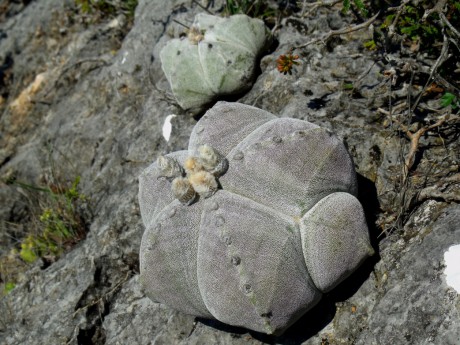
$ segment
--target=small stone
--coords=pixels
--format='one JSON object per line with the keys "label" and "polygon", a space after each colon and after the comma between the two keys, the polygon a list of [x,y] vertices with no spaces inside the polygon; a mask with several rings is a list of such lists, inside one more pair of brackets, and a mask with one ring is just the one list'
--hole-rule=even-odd
{"label": "small stone", "polygon": [[203,132],[204,131],[204,127],[203,126],[199,126],[198,128],[197,126],[196,133],[198,133],[199,134]]}
{"label": "small stone", "polygon": [[238,266],[239,265],[241,261],[240,257],[236,256],[233,256],[231,259],[231,263],[236,266]]}
{"label": "small stone", "polygon": [[282,138],[277,136],[273,136],[275,137],[272,137],[272,141],[276,143],[280,143],[282,142]]}

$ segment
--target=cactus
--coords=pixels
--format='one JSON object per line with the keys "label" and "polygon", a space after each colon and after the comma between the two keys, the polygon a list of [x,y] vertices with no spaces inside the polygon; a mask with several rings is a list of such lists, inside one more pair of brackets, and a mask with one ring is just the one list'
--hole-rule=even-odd
{"label": "cactus", "polygon": [[221,96],[239,93],[252,87],[256,61],[258,57],[271,41],[271,34],[262,21],[242,14],[224,18],[201,13],[196,16],[187,38],[170,40],[160,52],[162,68],[170,84],[173,93],[177,101],[182,108],[193,113],[200,111],[202,107]]}
{"label": "cactus", "polygon": [[[140,271],[143,287],[150,298],[186,313],[206,318],[214,318],[229,324],[271,334],[280,334],[317,303],[323,293],[330,291],[355,270],[372,251],[362,207],[356,198],[357,184],[353,163],[342,142],[327,130],[305,121],[288,118],[279,118],[263,110],[237,103],[219,102],[205,114],[193,129],[188,149],[166,155],[180,173],[176,182],[160,177],[165,174],[156,161],[140,175],[139,198],[142,218],[146,228],[140,249]],[[193,187],[193,201],[181,200],[182,194],[175,191],[174,183]],[[201,174],[207,178],[195,179],[196,174]]]}

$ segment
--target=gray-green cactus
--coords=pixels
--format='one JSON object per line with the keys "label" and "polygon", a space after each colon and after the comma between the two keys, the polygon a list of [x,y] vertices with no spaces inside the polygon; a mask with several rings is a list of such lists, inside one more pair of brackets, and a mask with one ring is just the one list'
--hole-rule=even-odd
{"label": "gray-green cactus", "polygon": [[[202,182],[218,188],[204,194],[197,185],[193,200],[183,200],[182,195],[171,191],[174,181],[165,177],[164,168],[155,163],[148,167],[140,177],[139,198],[142,218],[146,228],[142,241],[140,253],[141,282],[150,298],[186,313],[207,318],[215,318],[225,323],[271,334],[281,333],[317,303],[323,293],[331,290],[355,270],[372,251],[362,207],[356,198],[357,184],[353,163],[342,142],[328,131],[308,122],[290,118],[279,118],[260,109],[237,103],[219,102],[202,117],[193,130],[188,149],[167,155],[179,184],[194,185],[195,174],[203,172],[211,180]],[[226,168],[217,173],[210,173],[219,164]],[[205,168],[204,161],[211,164]]]}
{"label": "gray-green cactus", "polygon": [[220,96],[242,92],[252,86],[256,60],[259,55],[267,46],[271,39],[271,35],[262,20],[251,18],[245,15],[237,15],[226,18],[219,17],[201,13],[197,15],[187,37],[169,41],[160,53],[162,68],[171,86],[174,96],[181,107],[192,112],[197,112],[205,105]]}

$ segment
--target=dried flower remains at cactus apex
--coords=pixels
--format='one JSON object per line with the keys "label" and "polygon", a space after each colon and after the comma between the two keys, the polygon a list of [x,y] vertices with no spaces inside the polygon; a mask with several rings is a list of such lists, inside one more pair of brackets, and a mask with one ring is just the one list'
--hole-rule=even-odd
{"label": "dried flower remains at cactus apex", "polygon": [[171,190],[173,195],[177,199],[184,205],[189,206],[198,200],[198,196],[204,198],[208,198],[218,191],[219,186],[218,177],[223,175],[228,169],[228,160],[211,146],[205,144],[198,147],[198,157],[190,156],[183,161],[183,166],[175,159],[169,156],[160,156],[157,160],[157,164],[159,171],[158,178],[164,178],[171,182]]}
{"label": "dried flower remains at cactus apex", "polygon": [[207,198],[213,195],[218,189],[218,184],[216,179],[214,175],[209,172],[203,170],[192,174],[189,177],[189,181],[193,187],[196,192],[202,197]]}
{"label": "dried flower remains at cactus apex", "polygon": [[191,44],[196,45],[201,41],[204,39],[204,32],[201,31],[198,27],[194,26],[192,26],[189,31],[187,36]]}
{"label": "dried flower remains at cactus apex", "polygon": [[196,201],[198,196],[196,192],[187,178],[181,177],[176,177],[172,182],[172,191],[174,195],[182,204],[186,205],[190,205]]}
{"label": "dried flower remains at cactus apex", "polygon": [[199,157],[200,161],[203,166],[205,170],[211,173],[216,176],[222,176],[228,169],[228,160],[213,148],[210,146],[205,144],[198,147]]}
{"label": "dried flower remains at cactus apex", "polygon": [[185,172],[189,175],[204,170],[204,168],[200,161],[195,157],[189,157],[185,160],[184,165]]}
{"label": "dried flower remains at cactus apex", "polygon": [[159,156],[157,160],[157,164],[159,168],[160,172],[158,176],[159,176],[159,178],[163,177],[170,181],[177,177],[181,177],[184,176],[184,170],[180,165],[178,161],[173,158],[165,156]]}

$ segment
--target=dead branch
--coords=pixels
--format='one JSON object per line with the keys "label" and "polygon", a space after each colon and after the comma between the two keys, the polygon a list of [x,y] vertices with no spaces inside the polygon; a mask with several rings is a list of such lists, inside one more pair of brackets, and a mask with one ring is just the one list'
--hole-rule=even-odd
{"label": "dead branch", "polygon": [[438,0],[434,6],[433,8],[425,10],[424,14],[422,18],[422,21],[426,21],[426,20],[432,13],[436,13],[440,14],[443,13],[447,0]]}
{"label": "dead branch", "polygon": [[443,37],[443,44],[440,55],[439,56],[434,65],[432,66],[429,77],[426,82],[424,86],[416,100],[410,109],[412,113],[417,107],[420,101],[428,86],[432,81],[433,78],[436,73],[438,68],[442,65],[443,62],[447,60],[448,56],[449,41],[448,38],[444,32]]}
{"label": "dead branch", "polygon": [[366,28],[368,28],[377,18],[379,14],[380,13],[378,13],[365,22],[347,28],[336,30],[332,30],[327,33],[328,34],[323,35],[323,37],[312,40],[304,44],[294,47],[294,49],[301,49],[313,44],[320,42],[324,44],[330,39],[335,36],[338,36],[360,30]]}
{"label": "dead branch", "polygon": [[415,160],[415,156],[418,150],[419,146],[420,139],[427,131],[431,130],[440,126],[449,120],[449,114],[443,116],[435,123],[431,125],[422,127],[417,132],[411,132],[409,128],[398,120],[393,118],[393,120],[402,130],[409,139],[410,141],[410,146],[409,151],[406,156],[403,168],[403,181],[404,183],[413,165]]}
{"label": "dead branch", "polygon": [[447,202],[460,202],[460,190],[457,190],[449,192],[444,192],[445,189],[451,185],[460,183],[460,173],[457,173],[438,182],[432,186],[427,187],[419,191],[415,196],[413,202],[421,203],[422,202],[431,199],[440,199]]}
{"label": "dead branch", "polygon": [[377,111],[378,112],[385,115],[392,121],[394,117],[403,115],[403,113],[398,111],[402,111],[407,105],[407,104],[405,101],[403,102],[393,106],[392,112],[389,111],[382,108],[378,108]]}
{"label": "dead branch", "polygon": [[456,30],[456,29],[449,21],[443,12],[438,12],[440,17],[444,23],[444,24],[448,26],[451,31],[459,38],[460,38],[460,32]]}
{"label": "dead branch", "polygon": [[453,85],[442,77],[442,76],[437,73],[434,75],[434,79],[438,85],[441,85],[445,89],[453,93],[460,94],[460,89]]}
{"label": "dead branch", "polygon": [[395,29],[400,17],[404,11],[406,7],[406,5],[411,1],[409,0],[404,0],[399,6],[387,9],[390,11],[396,11],[396,14],[394,18],[392,23],[389,25],[388,30],[388,35],[390,38],[394,36],[396,32]]}
{"label": "dead branch", "polygon": [[[322,7],[329,8],[334,6],[337,4],[342,2],[344,0],[334,0],[329,2],[323,1],[318,1],[313,3],[309,3],[305,0],[303,2],[302,9],[300,15],[301,19],[311,14],[318,9]],[[305,12],[307,8],[309,8],[308,12]]]}
{"label": "dead branch", "polygon": [[193,4],[194,3],[209,14],[211,15],[215,15],[215,13],[213,13],[209,10],[208,9],[208,8],[202,5],[197,1],[196,0],[192,0]]}

